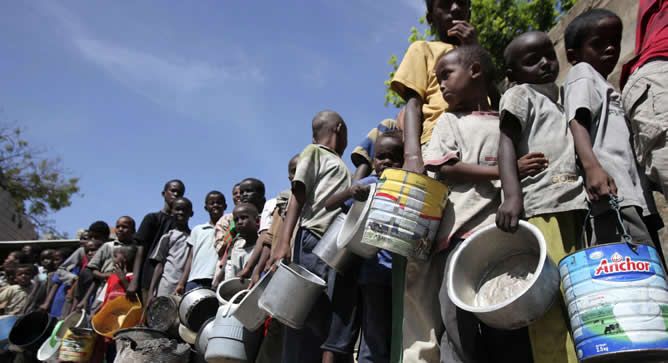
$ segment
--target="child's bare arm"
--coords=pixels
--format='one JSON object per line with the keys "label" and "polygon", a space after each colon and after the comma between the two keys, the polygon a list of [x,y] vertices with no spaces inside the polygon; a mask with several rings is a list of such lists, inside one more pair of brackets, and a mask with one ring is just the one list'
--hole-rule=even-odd
{"label": "child's bare arm", "polygon": [[585,109],[579,109],[576,113],[575,118],[569,123],[574,142],[576,152],[582,164],[585,174],[586,191],[590,200],[595,202],[611,194],[617,195],[617,189],[614,180],[601,166],[593,151],[588,127],[590,123],[590,113]]}
{"label": "child's bare arm", "polygon": [[423,100],[417,93],[412,90],[407,88],[406,93],[407,102],[405,107],[404,126],[404,163],[403,168],[420,174],[424,173],[424,165],[422,157],[420,139],[422,132],[423,115],[422,110]]}
{"label": "child's bare arm", "polygon": [[95,269],[91,269],[92,274],[96,279],[100,280],[105,281],[110,277],[112,273],[102,273],[99,271]]}
{"label": "child's bare arm", "polygon": [[155,290],[157,287],[163,272],[164,268],[164,263],[162,262],[158,262],[155,267],[154,270],[152,278],[150,283],[146,305],[147,305],[147,307],[154,295]]}
{"label": "child's bare arm", "polygon": [[193,250],[190,245],[188,248],[188,256],[184,267],[184,271],[175,289],[174,294],[179,295],[183,294],[188,280],[192,265],[193,254]]}
{"label": "child's bare arm", "polygon": [[516,145],[521,132],[519,122],[511,114],[506,114],[501,121],[500,130],[500,138],[498,154],[498,160],[499,174],[502,184],[502,188],[504,196],[504,200],[498,210],[496,217],[496,224],[501,230],[513,232],[517,229],[520,214],[523,208],[523,200],[517,163]]}
{"label": "child's bare arm", "polygon": [[142,263],[144,255],[144,250],[143,246],[137,246],[136,254],[133,265],[133,278],[127,287],[126,292],[126,296],[131,299],[135,297],[138,290],[138,284],[141,279],[142,267]]}
{"label": "child's bare arm", "polygon": [[90,300],[90,297],[95,289],[97,287],[95,282],[92,282],[80,302],[79,301],[75,308],[77,310],[81,309],[85,309],[87,307]]}
{"label": "child's bare arm", "polygon": [[368,198],[370,189],[369,185],[360,184],[356,184],[343,191],[336,193],[329,198],[325,203],[325,208],[330,211],[342,207],[347,200],[353,197],[355,200],[364,201]]}
{"label": "child's bare arm", "polygon": [[279,260],[284,259],[289,262],[291,256],[290,245],[290,241],[303,207],[305,200],[305,187],[302,183],[296,182],[292,190],[292,195],[288,207],[284,223],[280,232],[280,236],[278,240],[278,244],[267,263],[265,267],[265,272],[268,272]]}
{"label": "child's bare arm", "polygon": [[250,289],[260,278],[260,276],[263,271],[266,264],[268,260],[271,256],[271,247],[267,245],[263,245],[259,261],[254,270],[251,277],[251,284]]}
{"label": "child's bare arm", "polygon": [[55,283],[49,290],[44,302],[39,306],[39,310],[44,311],[48,311],[54,298],[57,291],[60,285],[60,284]]}
{"label": "child's bare arm", "polygon": [[247,263],[236,276],[240,278],[246,278],[250,277],[256,265],[259,261],[262,253],[262,249],[264,244],[263,242],[266,238],[267,231],[265,229],[258,238],[251,255]]}

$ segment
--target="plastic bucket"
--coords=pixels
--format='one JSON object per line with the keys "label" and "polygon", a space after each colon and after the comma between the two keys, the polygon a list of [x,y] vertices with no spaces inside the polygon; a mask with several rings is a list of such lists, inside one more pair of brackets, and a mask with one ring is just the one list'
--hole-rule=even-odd
{"label": "plastic bucket", "polygon": [[63,339],[60,347],[59,360],[67,362],[88,362],[92,356],[95,345],[96,336],[93,330],[88,328],[79,328],[71,327],[66,333]]}
{"label": "plastic bucket", "polygon": [[338,236],[337,244],[339,248],[343,248],[363,258],[368,259],[373,257],[379,252],[379,248],[371,245],[362,243],[362,239],[364,232],[364,226],[368,216],[373,199],[372,197],[376,188],[376,184],[370,185],[369,197],[366,202],[355,201],[348,212],[345,218],[344,224]]}
{"label": "plastic bucket", "polygon": [[364,229],[362,243],[384,249],[404,256],[426,260],[430,255],[447,200],[448,188],[443,184],[432,178],[403,170],[390,168],[385,170],[380,178],[375,191],[366,223]]}
{"label": "plastic bucket", "polygon": [[616,243],[589,248],[572,254],[559,261],[559,267],[578,358],[582,361],[621,361],[646,362],[657,358],[665,360],[668,356],[668,287],[658,254],[654,248],[643,245],[638,245],[636,253],[625,243]]}
{"label": "plastic bucket", "polygon": [[53,329],[56,323],[56,319],[50,316],[47,312],[36,311],[22,316],[15,322],[9,335],[9,343],[16,346],[21,349],[27,351],[36,351],[49,336]]}
{"label": "plastic bucket", "polygon": [[274,318],[286,325],[295,329],[302,329],[305,320],[319,297],[324,291],[326,287],[325,281],[303,267],[297,264],[293,263],[286,265],[281,261],[264,291],[258,303],[259,307],[267,312]]}
{"label": "plastic bucket", "polygon": [[42,361],[45,361],[54,358],[58,356],[63,338],[69,329],[73,327],[86,327],[88,324],[88,316],[83,308],[82,310],[72,312],[63,320],[57,322],[50,336],[41,346],[37,353],[37,358]]}
{"label": "plastic bucket", "polygon": [[554,262],[548,256],[544,238],[539,229],[525,221],[520,221],[516,233],[507,233],[499,229],[493,223],[475,232],[465,240],[451,253],[446,270],[446,277],[448,285],[448,295],[453,303],[460,308],[473,313],[486,324],[494,328],[511,330],[526,326],[535,321],[545,314],[559,295],[559,272]]}
{"label": "plastic bucket", "polygon": [[6,346],[8,342],[9,335],[15,323],[19,317],[16,315],[8,315],[4,316],[0,316],[0,350],[6,349]]}
{"label": "plastic bucket", "polygon": [[92,327],[96,333],[109,338],[113,338],[114,334],[119,330],[134,327],[141,321],[143,313],[142,305],[137,298],[134,302],[123,295],[108,302],[102,308],[92,319]]}
{"label": "plastic bucket", "polygon": [[258,306],[258,302],[270,280],[272,276],[271,271],[263,276],[248,292],[239,303],[236,309],[232,314],[243,324],[245,328],[251,331],[254,331],[260,328],[264,323],[268,317],[268,314]]}
{"label": "plastic bucket", "polygon": [[321,260],[340,274],[345,274],[345,271],[357,263],[359,263],[359,259],[348,249],[338,246],[337,241],[339,237],[346,219],[346,215],[343,213],[339,213],[329,227],[312,252]]}

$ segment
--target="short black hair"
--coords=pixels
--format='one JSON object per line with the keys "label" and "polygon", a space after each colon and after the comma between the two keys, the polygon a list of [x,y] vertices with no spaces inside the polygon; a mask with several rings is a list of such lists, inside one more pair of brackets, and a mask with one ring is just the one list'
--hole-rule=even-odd
{"label": "short black hair", "polygon": [[109,238],[110,233],[110,229],[107,223],[103,221],[96,221],[91,224],[88,229],[89,233],[91,232],[103,237],[105,240]]}
{"label": "short black hair", "polygon": [[135,220],[132,217],[125,215],[118,218],[118,220],[119,220],[123,218],[127,218],[126,219],[130,220],[133,232],[136,231],[136,224]]}
{"label": "short black hair", "polygon": [[393,138],[402,143],[403,143],[403,131],[399,129],[391,129],[384,132],[378,136],[378,139],[387,137],[388,138]]}
{"label": "short black hair", "polygon": [[[435,0],[425,0],[426,5],[427,9],[428,14],[429,13],[433,11],[433,8]],[[471,4],[471,0],[468,0],[468,5],[470,9]]]}
{"label": "short black hair", "polygon": [[34,264],[30,264],[25,263],[21,264],[17,264],[16,267],[17,272],[20,269],[26,269],[30,271],[31,275],[32,276],[36,275],[36,267]]}
{"label": "short black hair", "polygon": [[224,199],[222,200],[225,201],[225,198],[222,192],[215,190],[208,192],[205,198],[205,204],[209,197],[214,196],[220,196]]}
{"label": "short black hair", "polygon": [[244,208],[250,208],[253,213],[254,210],[255,215],[258,216],[259,216],[260,212],[257,207],[254,204],[250,203],[239,203],[238,205],[234,207],[233,212],[236,210]]}
{"label": "short black hair", "polygon": [[602,19],[609,18],[615,18],[622,24],[621,18],[616,14],[610,10],[599,8],[594,8],[580,14],[571,21],[566,28],[564,34],[564,43],[566,49],[580,49],[582,46],[585,38],[595,24]]}
{"label": "short black hair", "polygon": [[455,48],[451,51],[443,54],[443,55],[454,53],[456,54],[461,65],[469,68],[474,62],[478,62],[480,65],[482,73],[486,83],[488,84],[494,81],[496,72],[496,68],[492,59],[488,52],[482,47],[478,45],[466,45]]}
{"label": "short black hair", "polygon": [[232,189],[233,192],[234,190],[234,189],[238,188],[240,185],[240,183],[236,183],[236,185],[235,183]]}
{"label": "short black hair", "polygon": [[184,197],[176,197],[172,202],[170,207],[173,208],[174,204],[178,201],[182,201],[186,202],[189,206],[192,211],[192,203],[188,198]]}
{"label": "short black hair", "polygon": [[248,181],[252,182],[257,185],[259,190],[264,197],[265,193],[265,187],[264,183],[260,180],[255,178],[245,178],[240,184],[245,182]]}
{"label": "short black hair", "polygon": [[166,191],[170,183],[179,183],[181,186],[183,190],[183,191],[185,195],[185,185],[181,180],[177,179],[172,179],[165,183],[164,188],[163,186],[163,191]]}
{"label": "short black hair", "polygon": [[114,249],[114,254],[117,253],[122,254],[126,259],[129,263],[127,267],[127,268],[131,269],[132,268],[134,257],[135,259],[136,249],[137,249],[135,245],[123,245]]}
{"label": "short black hair", "polygon": [[329,110],[325,110],[317,113],[312,121],[312,133],[313,139],[317,141],[331,134],[340,123],[344,128],[347,127],[343,119],[337,112]]}

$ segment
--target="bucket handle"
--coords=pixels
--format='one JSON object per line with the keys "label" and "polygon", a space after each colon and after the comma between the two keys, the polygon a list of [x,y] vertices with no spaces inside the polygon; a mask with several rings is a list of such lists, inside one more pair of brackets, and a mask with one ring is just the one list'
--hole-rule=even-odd
{"label": "bucket handle", "polygon": [[[633,252],[637,253],[638,245],[632,241],[632,237],[631,237],[623,223],[620,210],[621,208],[620,204],[624,199],[611,194],[609,197],[609,207],[615,212],[617,219],[618,225],[620,226],[622,233],[622,237],[624,241]],[[588,202],[589,206],[587,213],[585,217],[585,222],[583,226],[581,234],[580,239],[582,245],[581,248],[591,247],[587,242],[585,237],[585,233],[588,227],[592,211],[592,206],[590,202]]]}
{"label": "bucket handle", "polygon": [[87,315],[85,309],[82,309],[81,313],[81,317],[74,327],[81,328],[85,326],[83,325],[88,325],[87,319]]}
{"label": "bucket handle", "polygon": [[57,337],[56,339],[56,334],[64,322],[64,320],[59,320],[56,324],[54,328],[50,337],[49,343],[51,347],[53,347],[57,344],[59,339]]}
{"label": "bucket handle", "polygon": [[238,298],[249,291],[248,289],[244,289],[239,291],[227,302],[227,303],[222,313],[223,317],[227,317],[230,315],[230,311],[232,307],[236,302]]}

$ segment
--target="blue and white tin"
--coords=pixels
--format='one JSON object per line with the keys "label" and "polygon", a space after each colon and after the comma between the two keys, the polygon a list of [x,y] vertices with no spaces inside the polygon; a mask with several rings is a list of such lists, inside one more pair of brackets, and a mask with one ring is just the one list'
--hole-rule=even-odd
{"label": "blue and white tin", "polygon": [[578,358],[582,361],[599,361],[624,358],[639,362],[642,357],[665,357],[668,361],[668,287],[658,254],[654,248],[640,244],[635,252],[625,243],[616,243],[589,248],[572,254],[559,261],[559,268],[570,320],[572,333]]}

